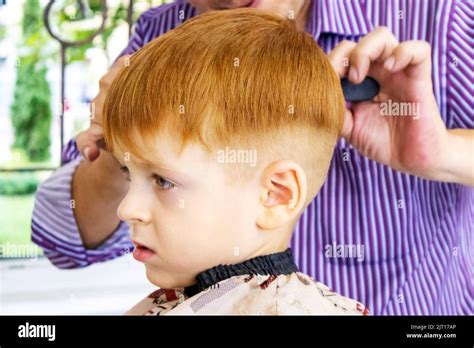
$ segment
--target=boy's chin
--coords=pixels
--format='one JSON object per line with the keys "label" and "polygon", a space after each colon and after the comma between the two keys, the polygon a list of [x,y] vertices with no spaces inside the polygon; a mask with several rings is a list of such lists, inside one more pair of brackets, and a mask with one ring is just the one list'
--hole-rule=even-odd
{"label": "boy's chin", "polygon": [[171,274],[166,274],[168,273],[162,271],[158,272],[155,268],[155,270],[146,267],[146,275],[149,282],[160,288],[168,289],[172,289],[183,288],[194,284],[194,278],[189,281],[180,280],[176,279],[176,277]]}

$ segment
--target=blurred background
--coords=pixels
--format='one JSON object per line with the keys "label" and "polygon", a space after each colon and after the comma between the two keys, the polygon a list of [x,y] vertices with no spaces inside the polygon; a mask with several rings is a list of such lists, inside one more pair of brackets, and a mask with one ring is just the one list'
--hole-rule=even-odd
{"label": "blurred background", "polygon": [[114,261],[80,270],[67,271],[55,269],[31,241],[31,216],[36,188],[61,164],[61,148],[69,139],[88,126],[90,103],[98,91],[98,81],[121,51],[126,47],[134,23],[140,14],[149,9],[171,1],[129,0],[0,0],[0,314],[121,314],[153,288],[146,282],[143,267],[126,256]]}

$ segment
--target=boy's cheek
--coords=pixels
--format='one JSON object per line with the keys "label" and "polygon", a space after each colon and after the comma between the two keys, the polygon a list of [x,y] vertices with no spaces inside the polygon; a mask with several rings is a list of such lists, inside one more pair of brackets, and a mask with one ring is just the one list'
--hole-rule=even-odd
{"label": "boy's cheek", "polygon": [[175,188],[170,190],[164,191],[156,190],[155,193],[157,199],[156,204],[156,214],[165,214],[168,216],[175,214],[182,214],[183,210],[189,207],[189,201],[187,197],[183,193],[181,190]]}

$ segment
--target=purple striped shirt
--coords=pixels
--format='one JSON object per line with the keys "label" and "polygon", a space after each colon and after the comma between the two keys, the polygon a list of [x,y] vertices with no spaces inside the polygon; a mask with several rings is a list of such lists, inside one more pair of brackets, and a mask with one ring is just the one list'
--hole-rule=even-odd
{"label": "purple striped shirt", "polygon": [[[336,147],[327,179],[319,194],[301,217],[291,243],[299,269],[322,282],[337,292],[362,302],[376,315],[429,314],[473,314],[473,271],[474,190],[462,185],[430,181],[400,173],[366,158],[342,139]],[[327,53],[343,39],[356,41],[378,26],[388,26],[399,40],[426,40],[432,45],[433,77],[434,92],[443,118],[448,128],[474,128],[474,5],[472,1],[344,0],[313,0],[310,10],[306,29]],[[82,159],[72,138],[63,154],[64,165],[42,184],[37,192],[32,221],[32,238],[56,266],[63,268],[81,267],[120,256],[132,249],[127,226],[123,221],[112,236],[97,249],[86,249],[82,243],[71,206],[71,180],[75,169]],[[133,53],[148,42],[196,14],[196,9],[182,0],[146,11],[137,21],[134,34],[123,53]]]}

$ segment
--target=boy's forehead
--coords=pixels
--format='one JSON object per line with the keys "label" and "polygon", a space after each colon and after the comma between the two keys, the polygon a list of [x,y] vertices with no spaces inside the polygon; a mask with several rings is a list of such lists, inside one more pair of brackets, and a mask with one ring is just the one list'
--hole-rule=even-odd
{"label": "boy's forehead", "polygon": [[117,142],[113,148],[112,154],[121,164],[126,165],[130,163],[150,169],[160,169],[165,171],[179,173],[185,170],[186,166],[184,162],[189,162],[189,158],[185,159],[177,155],[176,151],[172,145],[162,141],[158,141],[151,143],[146,143],[142,140],[134,144],[136,152],[133,152],[122,144]]}
{"label": "boy's forehead", "polygon": [[[163,162],[159,149],[163,150],[163,143],[158,146],[157,137],[152,137],[153,141],[145,141],[136,129],[132,129],[132,143],[126,142],[124,143],[123,139],[115,139],[114,144],[113,155],[120,161],[125,161],[148,166],[156,163],[157,162]],[[133,151],[127,147],[127,145],[132,146]]]}
{"label": "boy's forehead", "polygon": [[132,132],[134,136],[133,141],[133,152],[127,145],[118,139],[114,140],[112,155],[123,165],[130,163],[140,167],[144,167],[148,169],[154,169],[183,176],[190,172],[190,168],[193,168],[192,172],[198,172],[199,168],[203,170],[208,170],[210,163],[216,162],[216,158],[199,144],[189,143],[180,150],[180,143],[176,138],[169,135],[163,135],[155,137],[150,137],[145,139]]}
{"label": "boy's forehead", "polygon": [[145,152],[141,152],[139,157],[130,151],[126,150],[119,146],[115,146],[112,154],[116,158],[121,162],[131,162],[136,164],[150,167],[159,164],[163,164],[163,160],[159,154],[154,152],[152,153],[148,150],[145,155]]}

